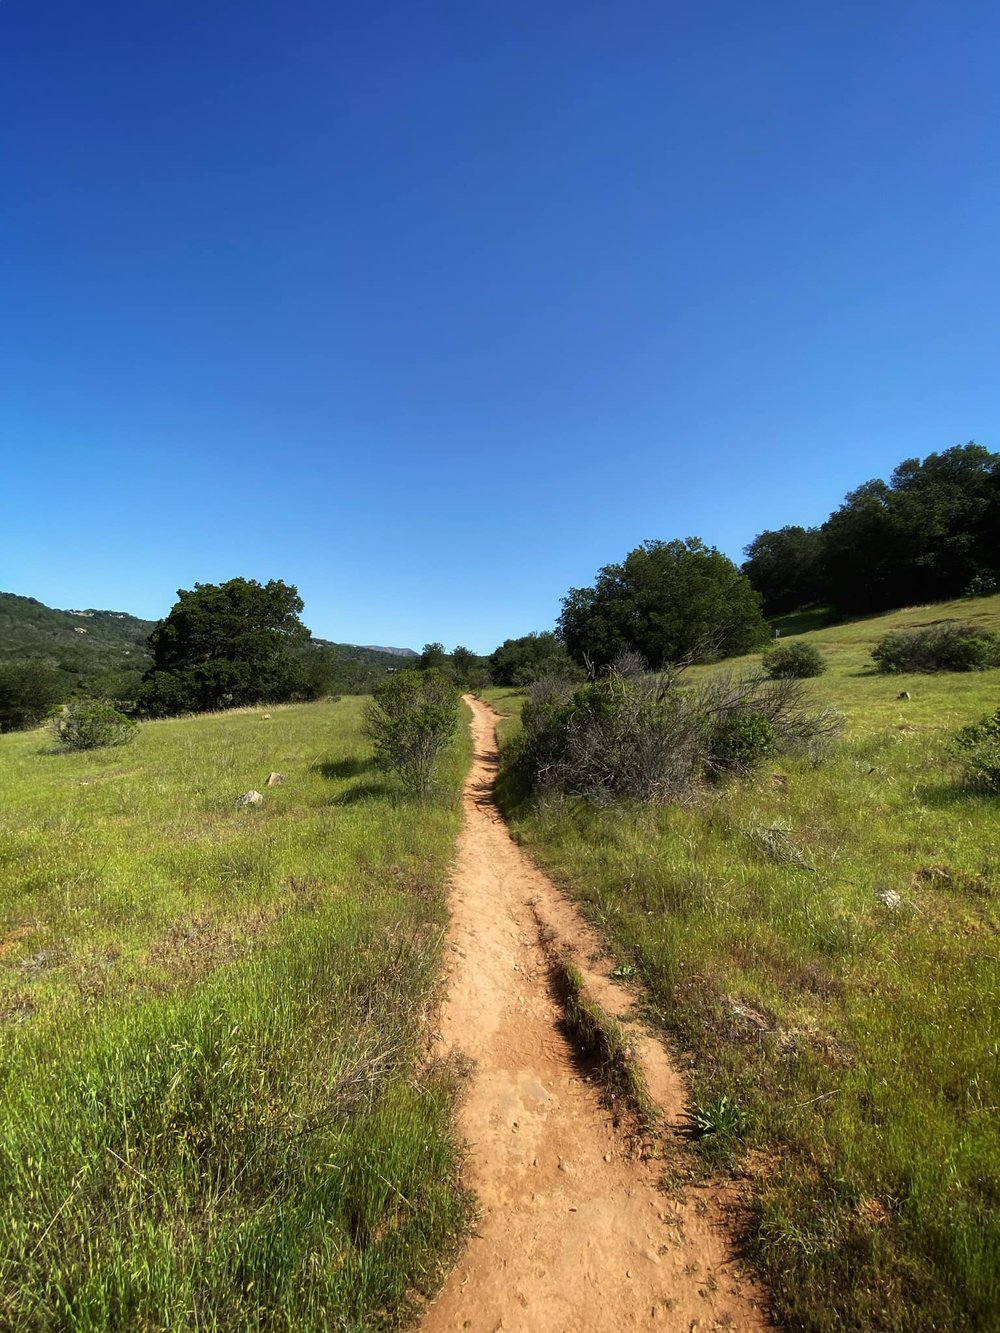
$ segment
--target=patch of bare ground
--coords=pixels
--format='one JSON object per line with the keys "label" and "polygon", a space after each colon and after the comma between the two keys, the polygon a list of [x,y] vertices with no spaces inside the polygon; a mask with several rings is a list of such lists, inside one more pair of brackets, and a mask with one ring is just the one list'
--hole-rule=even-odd
{"label": "patch of bare ground", "polygon": [[[421,1321],[424,1333],[453,1330],[573,1333],[657,1327],[678,1331],[770,1328],[764,1295],[741,1267],[732,1242],[736,1190],[726,1181],[665,1192],[661,1182],[690,1177],[685,1140],[687,1087],[661,1044],[631,1014],[628,996],[593,959],[600,956],[599,942],[574,908],[513,842],[495,806],[496,714],[471,697],[475,758],[465,791],[465,821],[452,884],[446,997],[440,1014],[439,1056],[460,1054],[472,1062],[472,1072],[458,1122],[467,1146],[465,1178],[480,1203],[477,1226],[457,1267]],[[652,1116],[637,1117],[620,1104],[570,1042],[552,973],[553,956],[570,960],[590,999],[627,1034],[627,1055],[638,1067]]]}

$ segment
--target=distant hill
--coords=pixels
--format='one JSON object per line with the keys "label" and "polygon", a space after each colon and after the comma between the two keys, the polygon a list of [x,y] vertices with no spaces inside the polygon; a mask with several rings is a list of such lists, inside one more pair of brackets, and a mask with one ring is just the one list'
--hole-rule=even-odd
{"label": "distant hill", "polygon": [[[50,608],[34,598],[0,592],[0,661],[38,659],[64,672],[72,685],[112,676],[131,678],[131,684],[152,663],[146,640],[157,622],[138,618],[126,612],[89,608],[65,610]],[[346,691],[366,689],[388,671],[398,669],[400,660],[419,656],[412,649],[345,644],[313,638],[314,647],[328,651],[338,664],[338,687]],[[127,692],[129,681],[107,682],[113,693]]]}
{"label": "distant hill", "polygon": [[410,648],[383,647],[372,645],[356,645],[332,641],[314,637],[311,642],[319,647],[338,651],[347,655],[358,661],[369,662],[377,664],[398,666],[398,662],[390,659],[407,658],[415,658],[420,655]]}
{"label": "distant hill", "polygon": [[125,612],[93,609],[66,610],[52,609],[35,599],[10,593],[0,593],[0,658],[39,658],[73,676],[86,676],[109,670],[144,670],[150,661],[146,642],[155,622],[140,619]]}

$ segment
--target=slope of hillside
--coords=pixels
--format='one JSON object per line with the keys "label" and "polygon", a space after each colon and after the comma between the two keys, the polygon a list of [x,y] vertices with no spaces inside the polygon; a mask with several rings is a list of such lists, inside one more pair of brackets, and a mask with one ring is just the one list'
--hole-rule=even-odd
{"label": "slope of hillside", "polygon": [[1000,593],[988,597],[955,599],[947,602],[921,605],[841,623],[813,628],[816,621],[822,621],[822,612],[802,612],[776,618],[772,623],[782,643],[791,640],[801,640],[812,643],[828,657],[832,666],[859,669],[871,667],[870,648],[884,635],[895,630],[920,628],[946,621],[960,621],[1000,632]]}
{"label": "slope of hillside", "polygon": [[[627,974],[639,980],[646,1005],[691,1057],[693,1103],[708,1161],[729,1166],[751,1213],[747,1242],[775,1295],[779,1323],[814,1333],[930,1333],[1000,1327],[1000,1075],[998,798],[968,786],[953,739],[958,728],[993,712],[1000,703],[1000,671],[884,676],[874,671],[870,649],[888,631],[951,619],[1000,630],[1000,596],[912,608],[801,634],[827,658],[827,673],[803,684],[811,704],[837,707],[846,717],[845,737],[825,761],[778,756],[747,781],[708,786],[678,805],[595,808],[580,800],[524,804],[510,812],[516,836],[582,905]],[[754,656],[692,671],[691,676],[757,667]],[[501,690],[490,695],[507,714],[517,714],[518,696]]]}
{"label": "slope of hillside", "polygon": [[7,657],[43,657],[65,670],[77,672],[123,665],[122,659],[138,657],[143,666],[147,658],[146,642],[155,622],[140,619],[125,612],[93,609],[61,610],[48,607],[35,599],[10,593],[0,593],[0,655]]}
{"label": "slope of hillside", "polygon": [[[127,674],[132,684],[151,662],[146,640],[157,623],[120,611],[88,609],[62,610],[48,607],[35,598],[0,592],[0,660],[39,660],[64,672],[71,686],[100,679],[104,681]],[[389,671],[398,670],[418,655],[412,649],[354,645],[313,638],[312,648],[329,653],[332,661],[331,688],[342,693],[366,692]],[[113,683],[113,692],[128,690],[120,678]]]}

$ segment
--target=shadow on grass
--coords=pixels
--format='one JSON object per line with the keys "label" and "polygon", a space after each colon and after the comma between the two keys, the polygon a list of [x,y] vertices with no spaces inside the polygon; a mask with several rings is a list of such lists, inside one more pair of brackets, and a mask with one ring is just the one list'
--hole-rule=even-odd
{"label": "shadow on grass", "polygon": [[939,782],[916,787],[915,795],[922,804],[932,808],[943,809],[959,806],[990,809],[995,808],[1000,814],[1000,793],[993,792],[982,784],[968,779],[958,778],[952,781]]}
{"label": "shadow on grass", "polygon": [[334,761],[321,761],[312,765],[310,771],[318,772],[327,779],[338,780],[361,776],[371,772],[375,769],[375,762],[373,758],[364,758],[352,757]]}
{"label": "shadow on grass", "polygon": [[394,798],[399,796],[399,790],[385,782],[374,781],[360,784],[350,788],[340,795],[331,799],[330,804],[337,806],[347,806],[366,801],[388,798]]}

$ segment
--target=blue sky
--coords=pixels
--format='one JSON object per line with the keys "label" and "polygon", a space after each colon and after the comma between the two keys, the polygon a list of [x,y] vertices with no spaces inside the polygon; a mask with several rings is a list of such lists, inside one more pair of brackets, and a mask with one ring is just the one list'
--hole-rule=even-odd
{"label": "blue sky", "polygon": [[994,3],[704,1],[671,3],[510,0],[501,4],[205,0],[5,0],[0,7],[0,440],[4,489],[0,586],[60,606],[94,605],[164,615],[179,588],[240,575],[296,582],[313,632],[337,640],[491,648],[505,637],[552,626],[562,594],[645,539],[698,535],[735,557],[762,528],[821,521],[848,489],[908,458],[971,439],[1000,448],[1000,6]]}

